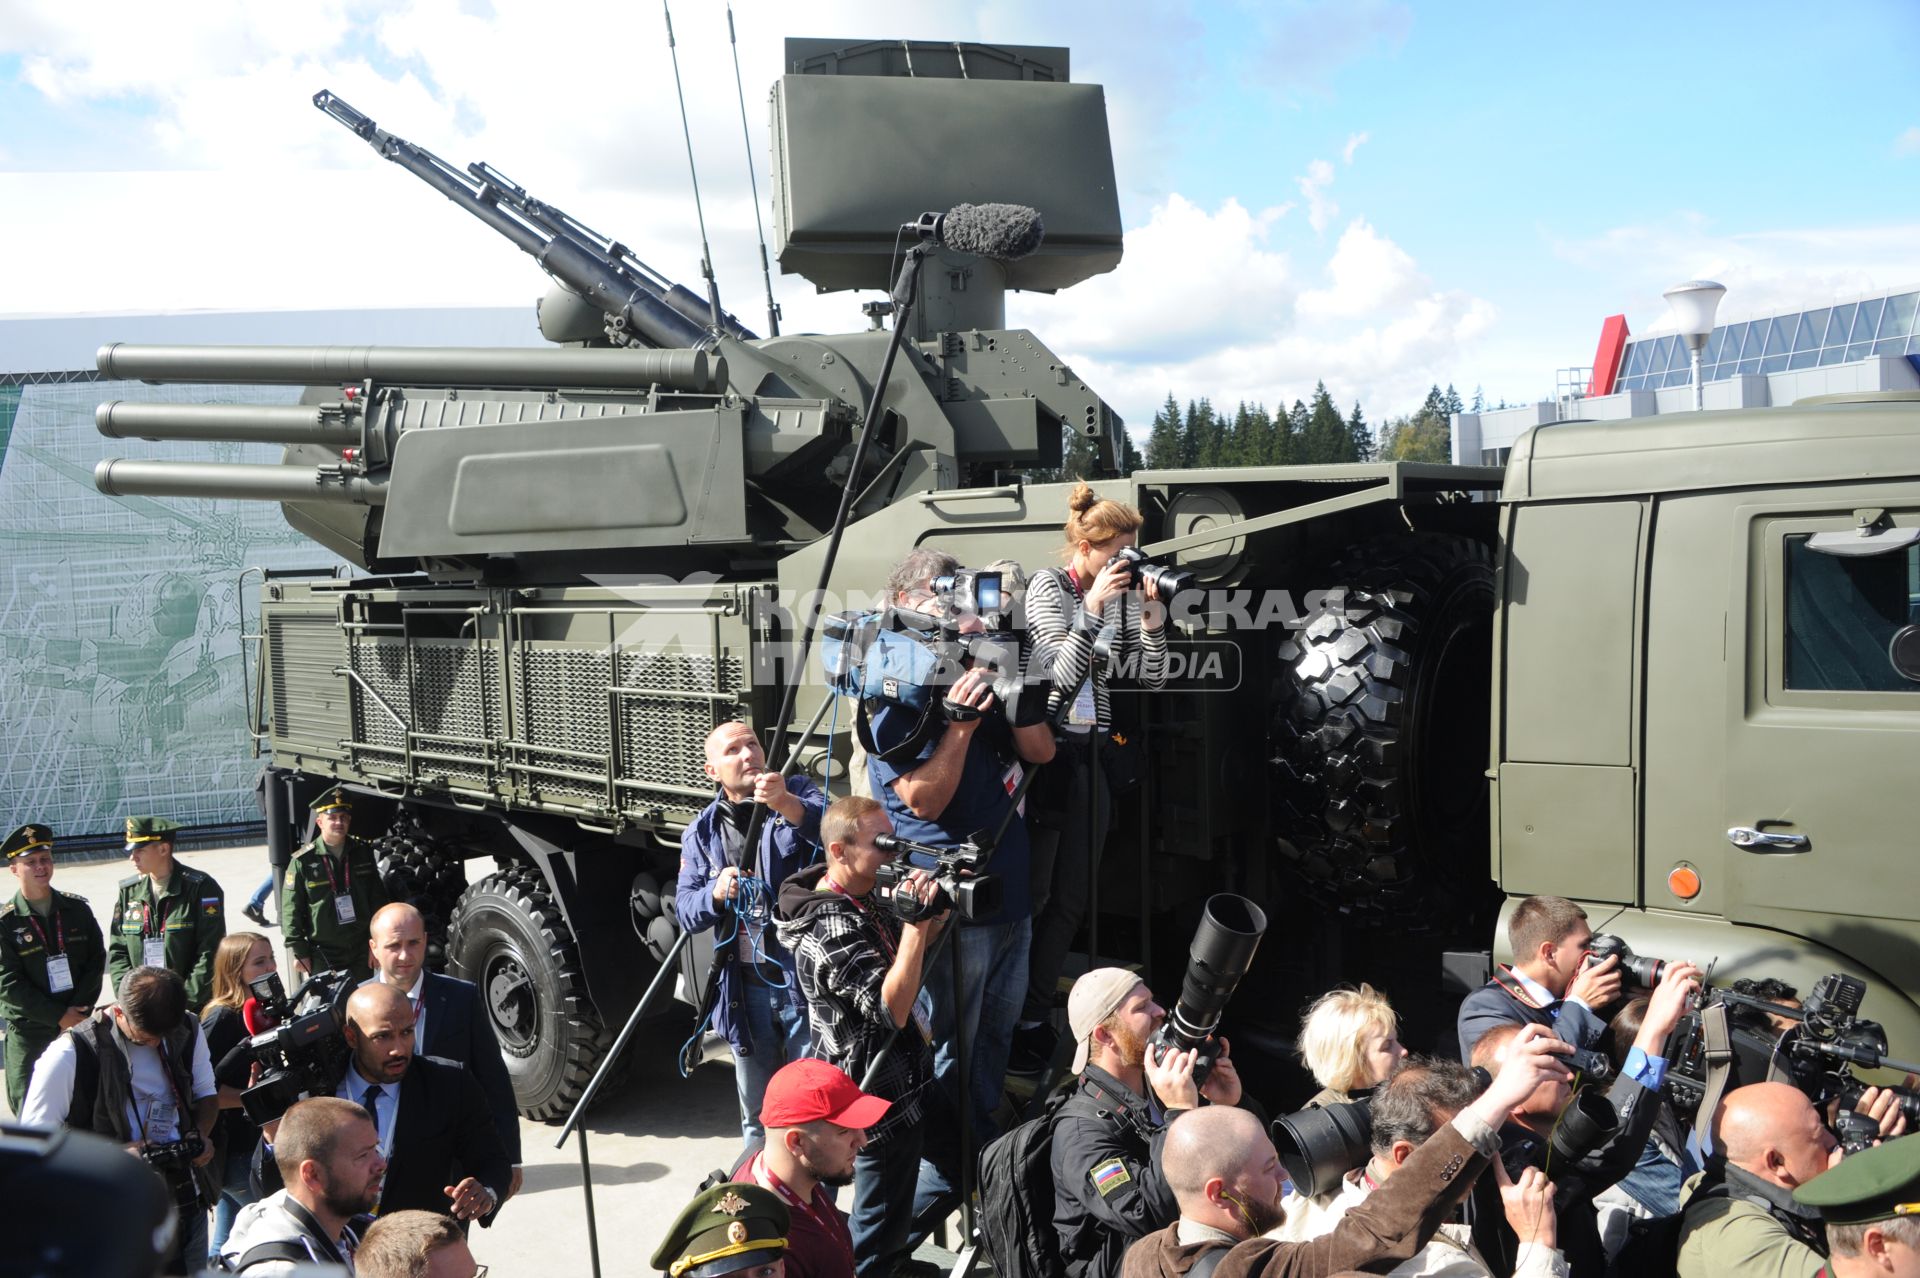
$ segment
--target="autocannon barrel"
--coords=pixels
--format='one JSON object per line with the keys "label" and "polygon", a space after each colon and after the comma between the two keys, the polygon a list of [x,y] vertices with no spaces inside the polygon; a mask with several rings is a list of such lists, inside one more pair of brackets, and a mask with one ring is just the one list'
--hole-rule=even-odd
{"label": "autocannon barrel", "polygon": [[725,388],[725,359],[709,351],[684,349],[524,348],[340,346],[186,346],[113,343],[99,348],[96,365],[104,376],[115,379],[181,382],[335,385],[367,380],[420,386],[636,388],[656,384],[701,394]]}
{"label": "autocannon barrel", "polygon": [[103,436],[121,438],[352,446],[361,442],[361,426],[337,406],[189,405],[109,401],[96,409],[96,427]]}
{"label": "autocannon barrel", "polygon": [[95,465],[94,484],[99,491],[110,496],[165,496],[293,502],[328,502],[385,505],[386,482],[325,467],[106,459]]}

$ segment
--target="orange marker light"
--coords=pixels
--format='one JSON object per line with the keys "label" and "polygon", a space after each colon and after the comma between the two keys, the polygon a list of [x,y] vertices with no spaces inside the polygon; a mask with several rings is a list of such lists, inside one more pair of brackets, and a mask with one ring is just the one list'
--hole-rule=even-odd
{"label": "orange marker light", "polygon": [[1691,866],[1682,864],[1673,868],[1668,875],[1667,885],[1671,893],[1682,900],[1691,900],[1700,893],[1702,885],[1698,872]]}

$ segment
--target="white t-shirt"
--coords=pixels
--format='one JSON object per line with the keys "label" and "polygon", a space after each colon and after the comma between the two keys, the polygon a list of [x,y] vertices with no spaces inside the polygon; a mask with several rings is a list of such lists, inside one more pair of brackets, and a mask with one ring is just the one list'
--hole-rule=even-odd
{"label": "white t-shirt", "polygon": [[[158,1049],[126,1043],[132,1085],[127,1118],[133,1137],[155,1143],[176,1139],[191,1122],[191,1113],[180,1114],[181,1104],[168,1083]],[[71,1106],[76,1070],[73,1034],[61,1034],[37,1061],[18,1121],[26,1125],[52,1129],[63,1124]],[[191,1094],[186,1104],[218,1095],[204,1033],[195,1035],[190,1066]]]}

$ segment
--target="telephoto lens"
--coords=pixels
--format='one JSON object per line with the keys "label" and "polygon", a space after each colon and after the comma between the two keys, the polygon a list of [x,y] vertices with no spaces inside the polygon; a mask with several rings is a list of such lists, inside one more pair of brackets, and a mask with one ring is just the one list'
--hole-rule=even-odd
{"label": "telephoto lens", "polygon": [[1549,1140],[1555,1166],[1577,1163],[1599,1149],[1612,1136],[1618,1125],[1617,1111],[1605,1094],[1596,1088],[1590,1087],[1578,1092],[1556,1122]]}
{"label": "telephoto lens", "polygon": [[1216,1059],[1210,1043],[1233,992],[1249,968],[1268,924],[1264,912],[1248,898],[1228,892],[1209,897],[1192,943],[1180,997],[1148,1045],[1156,1061],[1166,1049],[1199,1050],[1194,1069],[1195,1085],[1203,1085]]}
{"label": "telephoto lens", "polygon": [[1365,1164],[1369,1160],[1372,1130],[1370,1098],[1304,1110],[1275,1119],[1270,1132],[1284,1172],[1297,1192],[1308,1197],[1320,1197],[1337,1188],[1348,1171]]}
{"label": "telephoto lens", "polygon": [[1593,934],[1584,966],[1594,966],[1615,955],[1619,957],[1619,969],[1626,984],[1634,988],[1650,990],[1656,987],[1668,963],[1664,960],[1636,955],[1623,938],[1608,934]]}

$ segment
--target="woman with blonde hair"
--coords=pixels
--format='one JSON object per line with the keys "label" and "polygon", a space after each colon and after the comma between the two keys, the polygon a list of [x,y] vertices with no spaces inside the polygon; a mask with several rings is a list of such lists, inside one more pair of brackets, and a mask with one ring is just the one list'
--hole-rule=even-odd
{"label": "woman with blonde hair", "polygon": [[1385,1081],[1408,1052],[1398,1039],[1398,1018],[1386,996],[1364,982],[1356,988],[1340,987],[1321,996],[1306,1011],[1296,1051],[1322,1089],[1308,1103],[1310,1107],[1346,1103]]}
{"label": "woman with blonde hair", "polygon": [[1042,670],[1053,683],[1050,713],[1070,697],[1055,759],[1036,776],[1030,797],[1034,917],[1026,999],[1016,1030],[1012,1056],[1014,1072],[1037,1073],[1051,1057],[1050,1017],[1063,964],[1086,914],[1091,876],[1108,832],[1112,806],[1107,777],[1092,762],[1112,728],[1109,669],[1095,660],[1094,641],[1105,628],[1113,629],[1112,660],[1136,672],[1139,684],[1156,689],[1165,684],[1168,665],[1166,604],[1150,578],[1137,590],[1131,566],[1115,556],[1134,545],[1144,517],[1136,507],[1103,497],[1083,481],[1069,494],[1062,567],[1038,572],[1026,584],[1025,617],[1032,648],[1029,668]]}
{"label": "woman with blonde hair", "polygon": [[[245,931],[228,933],[219,943],[212,963],[212,997],[202,1011],[202,1027],[211,1061],[218,1065],[231,1049],[248,1036],[242,1007],[251,995],[249,983],[276,971],[274,952],[267,937]],[[227,1072],[217,1074],[221,1112],[214,1129],[215,1157],[209,1166],[221,1183],[209,1240],[209,1258],[217,1257],[241,1208],[253,1201],[248,1175],[249,1159],[261,1133],[241,1109],[241,1094],[250,1083],[250,1065],[240,1062]]]}

